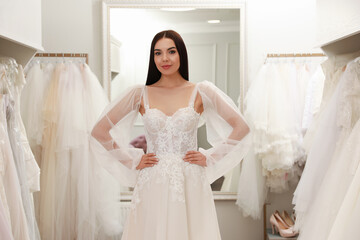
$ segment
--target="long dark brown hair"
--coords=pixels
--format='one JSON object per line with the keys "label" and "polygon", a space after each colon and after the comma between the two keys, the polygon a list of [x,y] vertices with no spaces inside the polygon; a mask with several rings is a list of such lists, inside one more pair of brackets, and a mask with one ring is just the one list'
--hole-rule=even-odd
{"label": "long dark brown hair", "polygon": [[149,64],[148,73],[147,78],[146,85],[150,85],[153,84],[159,80],[161,76],[161,73],[157,68],[154,61],[154,48],[156,43],[162,38],[168,38],[173,40],[179,54],[180,60],[179,74],[186,80],[189,80],[188,67],[188,59],[186,47],[184,42],[181,36],[176,32],[172,30],[166,30],[156,34],[153,39],[151,44]]}

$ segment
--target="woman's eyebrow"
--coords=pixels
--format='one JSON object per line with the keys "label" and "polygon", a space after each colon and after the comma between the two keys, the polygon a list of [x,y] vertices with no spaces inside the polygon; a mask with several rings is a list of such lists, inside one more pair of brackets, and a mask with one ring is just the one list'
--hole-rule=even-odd
{"label": "woman's eyebrow", "polygon": [[[166,50],[176,49],[176,47],[171,47]],[[159,49],[154,49],[154,51],[162,51]]]}

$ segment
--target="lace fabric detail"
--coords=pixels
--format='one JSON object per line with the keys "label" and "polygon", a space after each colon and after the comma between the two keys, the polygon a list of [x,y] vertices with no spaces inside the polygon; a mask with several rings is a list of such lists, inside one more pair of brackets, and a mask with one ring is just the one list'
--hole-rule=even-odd
{"label": "lace fabric detail", "polygon": [[134,190],[134,196],[133,203],[137,204],[141,202],[141,198],[140,193],[145,188],[150,188],[154,184],[164,184],[169,186],[169,193],[171,201],[175,201],[185,203],[185,195],[184,191],[185,187],[185,178],[191,178],[192,185],[203,185],[205,190],[206,183],[206,177],[204,168],[198,165],[188,163],[183,161],[182,156],[178,154],[166,154],[156,155],[159,159],[159,163],[152,167],[145,168],[141,170],[138,177],[137,184]]}
{"label": "lace fabric detail", "polygon": [[[178,109],[172,116],[168,116],[161,111],[155,108],[151,108],[145,103],[145,111],[143,118],[145,130],[145,134],[147,141],[147,153],[155,153],[159,161],[155,166],[145,168],[140,171],[134,193],[133,203],[138,204],[141,200],[140,192],[144,188],[149,187],[153,184],[168,184],[169,188],[170,200],[185,203],[185,196],[184,192],[185,186],[185,178],[191,178],[191,183],[197,185],[199,184],[208,185],[204,167],[186,162],[183,159],[187,151],[193,150],[197,150],[197,127],[200,116],[195,110],[191,102],[189,106]],[[203,189],[207,189],[205,186]]]}
{"label": "lace fabric detail", "polygon": [[343,83],[341,96],[339,102],[338,108],[339,114],[337,114],[337,124],[343,128],[348,129],[352,129],[357,121],[360,117],[360,104],[359,106],[360,98],[360,63],[356,62],[349,63],[347,68],[343,76],[344,83]]}

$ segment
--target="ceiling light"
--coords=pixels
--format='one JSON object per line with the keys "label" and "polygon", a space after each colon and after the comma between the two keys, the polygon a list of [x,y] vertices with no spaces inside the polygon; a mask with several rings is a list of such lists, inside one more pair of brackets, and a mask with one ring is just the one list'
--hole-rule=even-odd
{"label": "ceiling light", "polygon": [[220,23],[220,20],[208,20],[208,23],[213,24]]}

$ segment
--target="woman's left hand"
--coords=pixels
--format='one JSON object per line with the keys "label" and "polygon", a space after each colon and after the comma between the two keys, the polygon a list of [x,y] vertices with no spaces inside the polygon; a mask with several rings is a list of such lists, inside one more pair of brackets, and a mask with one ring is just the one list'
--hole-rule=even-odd
{"label": "woman's left hand", "polygon": [[185,162],[189,162],[190,163],[199,165],[204,167],[207,166],[206,163],[206,156],[201,153],[197,151],[188,151],[183,159]]}

